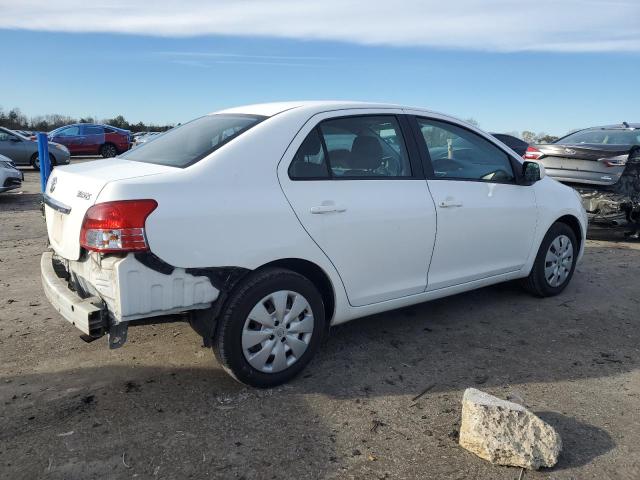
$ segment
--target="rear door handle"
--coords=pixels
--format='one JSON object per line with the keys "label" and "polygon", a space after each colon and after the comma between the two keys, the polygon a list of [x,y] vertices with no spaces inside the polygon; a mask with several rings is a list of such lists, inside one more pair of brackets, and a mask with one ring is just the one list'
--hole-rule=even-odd
{"label": "rear door handle", "polygon": [[319,214],[338,213],[346,212],[346,208],[344,207],[333,205],[321,205],[319,206],[315,206],[310,209],[311,214]]}
{"label": "rear door handle", "polygon": [[438,206],[441,208],[454,208],[461,207],[463,206],[462,202],[452,199],[447,199],[445,200],[440,202]]}

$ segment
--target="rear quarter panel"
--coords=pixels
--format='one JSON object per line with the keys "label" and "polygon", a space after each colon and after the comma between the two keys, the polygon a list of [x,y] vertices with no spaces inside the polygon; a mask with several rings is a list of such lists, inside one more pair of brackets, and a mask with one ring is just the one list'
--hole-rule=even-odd
{"label": "rear quarter panel", "polygon": [[115,133],[106,132],[104,136],[104,143],[113,143],[116,147],[119,153],[121,153],[129,149],[128,135],[119,132]]}

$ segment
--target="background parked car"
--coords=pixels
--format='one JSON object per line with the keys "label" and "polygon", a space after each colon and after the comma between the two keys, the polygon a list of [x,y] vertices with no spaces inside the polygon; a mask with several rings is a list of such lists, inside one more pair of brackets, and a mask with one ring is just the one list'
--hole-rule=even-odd
{"label": "background parked car", "polygon": [[18,170],[13,162],[7,156],[0,155],[0,193],[19,188],[21,187],[23,178],[23,173]]}
{"label": "background parked car", "polygon": [[583,199],[583,203],[593,223],[608,226],[613,226],[629,223],[634,224],[635,235],[640,227],[640,124],[623,124],[588,128],[570,134],[551,144],[532,145],[527,150],[524,158],[538,161],[544,165],[548,174],[556,179],[577,189]]}
{"label": "background parked car", "polygon": [[506,134],[492,133],[490,134],[496,138],[509,147],[521,156],[525,156],[524,155],[529,145],[528,143],[514,136]]}
{"label": "background parked car", "polygon": [[94,124],[87,124],[83,123],[64,126],[57,129],[49,133],[49,140],[60,143],[66,146],[72,155],[101,155],[105,158],[113,157],[126,151],[131,147],[131,133],[130,131],[106,125]]}
{"label": "background parked car", "polygon": [[[8,129],[0,127],[0,153],[10,159],[18,166],[24,165],[26,166],[30,165],[39,170],[38,146],[37,142]],[[70,154],[68,149],[63,145],[52,142],[49,142],[49,154],[52,165],[68,164],[70,159]]]}
{"label": "background parked car", "polygon": [[143,135],[135,136],[134,137],[132,148],[135,147],[142,145],[155,138],[163,132],[145,132]]}

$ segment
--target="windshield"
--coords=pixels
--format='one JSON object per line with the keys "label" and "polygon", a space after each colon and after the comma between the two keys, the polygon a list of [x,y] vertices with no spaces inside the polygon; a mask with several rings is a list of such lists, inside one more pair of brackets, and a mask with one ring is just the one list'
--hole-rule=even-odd
{"label": "windshield", "polygon": [[236,114],[219,114],[204,116],[170,130],[148,142],[119,156],[124,159],[184,168],[197,162],[224,144],[243,133],[267,117],[254,115]]}
{"label": "windshield", "polygon": [[585,130],[573,133],[557,141],[556,144],[569,144],[573,145],[580,144],[600,144],[623,145],[640,145],[640,130],[605,129],[598,129],[596,130]]}

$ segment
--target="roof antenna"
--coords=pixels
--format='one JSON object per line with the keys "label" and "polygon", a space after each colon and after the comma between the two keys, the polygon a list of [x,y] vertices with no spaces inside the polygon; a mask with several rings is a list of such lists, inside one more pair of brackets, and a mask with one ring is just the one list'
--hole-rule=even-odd
{"label": "roof antenna", "polygon": [[629,124],[625,121],[623,121],[622,124],[625,128],[629,128]]}

